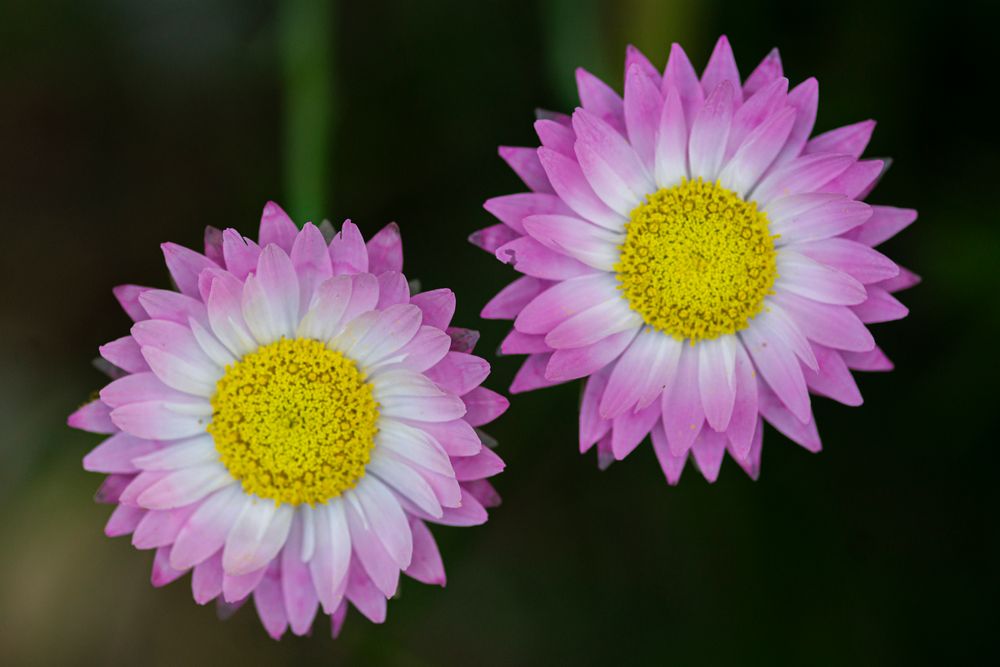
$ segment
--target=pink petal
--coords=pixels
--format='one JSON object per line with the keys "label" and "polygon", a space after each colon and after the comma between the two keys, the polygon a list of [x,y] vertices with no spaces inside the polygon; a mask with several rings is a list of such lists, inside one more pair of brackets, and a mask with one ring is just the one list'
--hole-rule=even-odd
{"label": "pink petal", "polygon": [[[761,458],[763,433],[763,421],[758,418],[756,422],[756,427],[753,433],[751,444],[748,451],[742,456],[737,454],[733,454],[734,458],[743,470],[755,481],[759,478]],[[732,446],[732,439],[730,442]],[[731,447],[731,454],[733,450]]]}
{"label": "pink petal", "polygon": [[733,95],[731,102],[739,103],[743,98],[740,86],[740,77],[732,49],[726,36],[722,34],[717,42],[702,76],[701,83],[705,94],[710,97],[713,91],[724,82],[728,81],[732,87]]}
{"label": "pink petal", "polygon": [[612,426],[612,421],[604,419],[600,416],[598,407],[607,385],[607,381],[611,371],[610,367],[606,367],[596,372],[587,379],[579,411],[579,444],[581,453],[588,451],[593,445],[608,433]]}
{"label": "pink petal", "polygon": [[274,639],[280,639],[287,629],[288,625],[288,620],[282,595],[280,566],[276,560],[270,564],[254,591],[254,604],[259,617],[269,635]]}
{"label": "pink petal", "polygon": [[795,111],[787,106],[753,130],[741,144],[736,152],[719,175],[719,180],[722,185],[743,196],[750,191],[771,164],[788,137],[795,119]]}
{"label": "pink petal", "polygon": [[610,272],[618,260],[619,252],[618,248],[624,241],[624,235],[614,233],[586,222],[573,216],[551,215],[538,215],[525,218],[524,223],[527,232],[536,240],[548,248],[564,255],[570,256],[591,267]]}
{"label": "pink petal", "polygon": [[509,406],[509,401],[498,393],[481,386],[474,389],[461,398],[467,409],[464,419],[473,426],[479,426],[491,422],[504,413]]}
{"label": "pink petal", "polygon": [[411,517],[409,521],[413,537],[413,557],[410,564],[405,571],[407,575],[423,583],[431,585],[445,585],[446,579],[443,563],[435,541],[429,529],[421,520]]}
{"label": "pink petal", "polygon": [[317,506],[314,510],[315,540],[315,551],[309,565],[317,596],[327,614],[333,612],[340,603],[346,587],[353,545],[345,510],[346,502],[336,500],[324,506]]}
{"label": "pink petal", "polygon": [[410,424],[429,434],[438,445],[451,457],[462,456],[470,456],[478,453],[482,446],[480,440],[472,426],[462,418],[452,421],[435,423],[415,422]]}
{"label": "pink petal", "polygon": [[866,120],[861,122],[841,127],[816,136],[809,140],[804,149],[804,154],[821,153],[831,153],[846,154],[858,158],[864,151],[870,139],[876,124],[875,120]]}
{"label": "pink petal", "polygon": [[481,384],[490,373],[490,365],[482,358],[465,353],[449,352],[437,365],[425,372],[425,375],[443,389],[460,396]]}
{"label": "pink petal", "polygon": [[[778,243],[783,245],[827,239],[847,232],[868,220],[872,214],[872,208],[866,204],[845,198],[833,200],[810,209],[798,215],[783,216],[779,219],[771,219],[770,231],[780,236]],[[798,195],[784,199],[789,200],[810,195]]]}
{"label": "pink petal", "polygon": [[398,225],[392,221],[371,237],[367,243],[367,253],[369,260],[368,270],[373,274],[377,275],[387,271],[402,272],[403,264],[403,252],[400,232]]}
{"label": "pink petal", "polygon": [[[552,213],[557,214],[572,214],[572,210],[568,207],[556,195],[539,193],[519,193],[488,199],[483,207],[512,230],[522,235],[526,233],[521,221],[527,216]],[[513,235],[510,240],[517,237]]]}
{"label": "pink petal", "polygon": [[602,81],[582,68],[576,68],[576,80],[582,107],[599,118],[612,125],[616,130],[624,131],[624,116],[623,101],[612,88]]}
{"label": "pink petal", "polygon": [[524,276],[515,280],[504,288],[483,307],[480,316],[486,319],[514,319],[522,308],[548,287],[551,283],[529,276]]}
{"label": "pink petal", "polygon": [[766,420],[779,431],[787,437],[812,452],[818,452],[821,448],[821,442],[811,412],[806,420],[801,420],[787,408],[784,402],[765,386],[761,385],[759,405],[761,413]]}
{"label": "pink petal", "polygon": [[652,173],[654,162],[654,155],[656,143],[656,133],[659,127],[663,99],[659,89],[661,76],[654,70],[650,73],[651,66],[642,56],[640,61],[629,66],[626,71],[624,105],[624,115],[629,142],[641,159],[648,172]]}
{"label": "pink petal", "polygon": [[571,317],[605,301],[618,297],[614,279],[606,274],[598,273],[557,283],[533,298],[517,314],[514,326],[519,331],[530,334],[545,334]]}
{"label": "pink petal", "polygon": [[662,77],[659,71],[639,49],[631,44],[626,45],[625,69],[626,77],[629,71],[634,68],[640,73],[653,81],[659,86]]}
{"label": "pink petal", "polygon": [[152,289],[144,292],[139,298],[144,310],[148,313],[150,318],[166,320],[182,325],[188,326],[190,320],[193,319],[204,325],[208,325],[207,310],[205,304],[199,299],[169,290],[162,290]]}
{"label": "pink petal", "polygon": [[668,483],[673,486],[678,483],[688,456],[687,452],[676,457],[671,451],[662,423],[656,423],[651,432],[651,437],[655,454]]}
{"label": "pink petal", "polygon": [[133,473],[138,472],[138,468],[133,464],[132,460],[156,450],[157,446],[155,442],[135,437],[125,433],[119,432],[106,439],[83,458],[83,465],[84,469],[91,472],[114,473]]}
{"label": "pink petal", "polygon": [[180,291],[186,295],[193,297],[199,296],[198,283],[199,276],[204,269],[213,268],[219,268],[216,264],[203,255],[187,248],[173,243],[163,243],[161,247],[172,278]]}
{"label": "pink petal", "polygon": [[681,99],[675,87],[667,90],[660,117],[655,145],[654,168],[655,182],[661,187],[668,187],[679,183],[681,179],[688,177],[688,135],[687,124]]}
{"label": "pink petal", "polygon": [[794,353],[789,349],[770,331],[761,331],[761,327],[752,326],[740,332],[740,336],[755,365],[767,383],[784,404],[804,423],[810,418],[810,400],[800,364]]}
{"label": "pink petal", "polygon": [[205,604],[209,601],[218,597],[222,592],[222,586],[224,574],[221,566],[221,550],[213,556],[195,565],[192,577],[192,588],[194,600],[199,604]]}
{"label": "pink petal", "polygon": [[286,544],[282,551],[280,560],[273,561],[277,567],[280,562],[280,592],[289,623],[294,634],[301,636],[309,634],[319,603],[315,588],[309,570],[309,564],[301,559],[302,552],[303,526],[302,513],[310,510],[299,510],[290,530]]}
{"label": "pink petal", "polygon": [[509,389],[510,394],[522,393],[559,384],[559,380],[549,379],[546,374],[546,370],[553,355],[550,351],[537,354],[531,354],[524,362],[516,373]]}
{"label": "pink petal", "polygon": [[421,326],[412,340],[404,346],[400,352],[403,357],[402,363],[406,368],[420,372],[428,369],[442,359],[451,347],[451,340],[449,336],[440,330],[433,327]]}
{"label": "pink petal", "polygon": [[542,145],[564,155],[572,158],[574,155],[573,147],[575,142],[575,135],[573,129],[555,121],[544,119],[535,122],[534,127]]}
{"label": "pink petal", "polygon": [[148,315],[140,304],[139,299],[142,293],[150,289],[150,288],[127,284],[117,286],[112,289],[114,295],[123,309],[133,321],[137,322],[148,318]]}
{"label": "pink petal", "polygon": [[881,349],[877,347],[869,352],[841,352],[841,355],[848,367],[854,370],[869,371],[891,371],[894,367],[892,363]]}
{"label": "pink petal", "polygon": [[376,310],[383,310],[391,306],[407,304],[410,302],[410,298],[409,283],[403,274],[393,271],[389,271],[378,274],[379,294],[379,299],[376,305]]}
{"label": "pink petal", "polygon": [[535,148],[501,146],[498,151],[500,156],[532,191],[551,194],[554,190],[544,169]]}
{"label": "pink petal", "polygon": [[788,93],[787,103],[796,109],[795,123],[784,147],[776,159],[778,164],[794,159],[802,153],[814,125],[818,106],[818,81],[814,78],[808,78]]}
{"label": "pink petal", "polygon": [[129,373],[136,373],[148,371],[149,367],[142,355],[140,346],[132,336],[124,336],[99,347],[99,351],[101,356],[115,366]]}
{"label": "pink petal", "polygon": [[569,318],[550,331],[546,336],[546,343],[555,349],[582,347],[595,343],[610,335],[642,327],[642,318],[628,307],[624,299],[614,297],[592,307]]}
{"label": "pink petal", "polygon": [[640,328],[636,327],[625,331],[608,336],[592,344],[580,347],[556,350],[550,357],[545,371],[545,377],[552,383],[562,382],[587,376],[597,372],[609,365],[626,349],[639,332]]}
{"label": "pink petal", "polygon": [[693,120],[689,142],[688,152],[691,178],[701,178],[714,182],[722,165],[733,115],[733,106],[734,86],[727,80],[723,80],[711,93]]}
{"label": "pink petal", "polygon": [[397,496],[410,502],[431,517],[440,517],[442,513],[442,508],[434,490],[425,478],[410,465],[392,456],[386,456],[376,451],[368,465],[367,471],[377,477],[394,492]]}
{"label": "pink petal", "polygon": [[852,307],[852,311],[865,323],[878,323],[901,319],[907,316],[909,309],[888,292],[882,288],[872,286],[868,287],[868,299],[863,303]]}
{"label": "pink petal", "polygon": [[449,289],[438,289],[414,295],[409,301],[423,312],[423,324],[444,330],[449,324],[455,312],[456,300],[454,293]]}
{"label": "pink petal", "polygon": [[779,52],[777,48],[773,48],[767,55],[747,78],[743,86],[744,99],[748,99],[769,84],[783,76],[783,70]]}
{"label": "pink petal", "polygon": [[[732,156],[752,131],[756,129],[785,108],[788,80],[782,77],[774,80],[751,97],[741,106],[734,113],[732,124],[727,144],[726,154],[727,158]],[[794,117],[794,109],[791,112]]]}
{"label": "pink petal", "polygon": [[116,507],[105,526],[104,532],[107,537],[116,537],[131,534],[139,523],[142,518],[146,513],[146,510],[137,507],[125,505],[120,505]]}
{"label": "pink petal", "polygon": [[834,192],[843,194],[853,199],[860,199],[869,192],[885,170],[886,164],[883,160],[862,160],[856,162],[842,173],[821,187],[824,192]]}
{"label": "pink petal", "polygon": [[676,374],[664,390],[661,401],[663,428],[668,441],[671,453],[675,456],[686,455],[704,423],[704,413],[699,392],[697,388],[698,376],[698,352],[686,345],[682,350]]}
{"label": "pink petal", "polygon": [[[202,499],[220,489],[233,485],[234,480],[222,464],[214,462],[194,467],[168,472],[138,495],[137,503],[144,508],[161,510],[182,507]],[[144,473],[144,475],[151,475],[155,473]]]}
{"label": "pink petal", "polygon": [[777,269],[779,277],[776,283],[776,289],[787,291],[812,300],[838,305],[854,305],[863,302],[867,297],[865,287],[855,279],[847,274],[829,267],[799,253],[784,249],[777,256]]}
{"label": "pink petal", "polygon": [[852,157],[844,155],[819,154],[798,157],[771,169],[749,195],[759,206],[766,207],[774,199],[802,193],[812,192],[842,173],[854,162]]}
{"label": "pink petal", "polygon": [[156,550],[151,576],[151,582],[154,587],[162,587],[176,580],[185,574],[185,570],[174,569],[169,563],[168,550],[164,548]]}
{"label": "pink petal", "polygon": [[386,594],[378,590],[377,586],[373,585],[372,581],[356,563],[352,563],[346,594],[348,598],[361,613],[373,623],[384,623],[386,616]]}
{"label": "pink petal", "polygon": [[621,215],[613,210],[601,199],[597,196],[575,160],[547,148],[538,148],[538,156],[555,191],[567,205],[582,217],[601,226],[614,231],[620,230],[625,220]]}
{"label": "pink petal", "polygon": [[692,456],[701,473],[709,483],[714,483],[718,477],[725,451],[727,442],[726,434],[715,431],[709,428],[703,428],[693,444],[691,450]]}
{"label": "pink petal", "polygon": [[655,330],[644,328],[632,341],[629,347],[615,364],[608,381],[608,386],[601,400],[600,413],[603,418],[612,419],[633,409],[641,409],[660,396],[664,387],[675,371],[681,351],[681,344]]}
{"label": "pink petal", "polygon": [[255,571],[242,575],[232,575],[224,573],[223,578],[222,592],[223,602],[236,605],[242,605],[248,597],[260,583],[264,576],[267,568],[263,567]]}
{"label": "pink petal", "polygon": [[234,229],[229,228],[223,232],[223,253],[226,269],[240,280],[245,279],[248,274],[256,270],[257,265],[261,250],[260,246],[255,242],[242,236]]}
{"label": "pink petal", "polygon": [[455,526],[469,526],[480,525],[486,522],[488,518],[487,512],[480,502],[466,489],[462,488],[460,506],[453,508],[445,508],[443,516],[434,521],[444,525]]}
{"label": "pink petal", "polygon": [[94,433],[109,434],[114,433],[119,430],[110,417],[111,409],[99,399],[83,405],[68,417],[67,423],[70,427]]}
{"label": "pink petal", "polygon": [[204,255],[220,266],[225,267],[225,262],[223,250],[223,231],[213,226],[206,226],[204,234]]}
{"label": "pink petal", "polygon": [[638,412],[626,412],[614,418],[613,422],[611,448],[616,460],[622,460],[638,446],[650,431],[654,424],[658,422],[661,414],[661,406],[657,403],[653,403]]}
{"label": "pink petal", "polygon": [[911,288],[921,282],[921,277],[902,267],[899,267],[900,273],[896,277],[876,283],[876,286],[880,287],[889,292],[896,292]]}
{"label": "pink petal", "polygon": [[699,352],[698,375],[698,384],[706,420],[711,428],[717,431],[725,432],[730,422],[736,397],[735,364],[737,342],[733,336],[724,336],[711,340],[700,341],[696,346]]}
{"label": "pink petal", "polygon": [[497,224],[475,231],[468,237],[468,241],[472,244],[489,253],[494,254],[499,247],[517,238],[521,235],[503,223]]}
{"label": "pink petal", "polygon": [[495,476],[504,470],[505,464],[502,459],[489,448],[483,447],[477,455],[458,458],[453,461],[457,481],[470,481]]}
{"label": "pink petal", "polygon": [[906,209],[884,206],[872,206],[872,216],[862,225],[852,230],[846,237],[869,246],[876,246],[891,238],[910,225],[917,217],[917,212],[912,209]]}
{"label": "pink petal", "polygon": [[[375,587],[386,597],[394,595],[398,587],[399,566],[385,549],[377,534],[367,522],[363,512],[356,502],[347,502],[345,493],[344,511],[350,531],[353,549],[366,579],[370,578]],[[350,590],[354,581],[355,562],[353,558],[348,580],[348,597],[351,598]]]}
{"label": "pink petal", "polygon": [[859,352],[871,350],[875,345],[873,337],[858,317],[847,307],[820,303],[794,294],[782,292],[774,296],[774,301],[782,306],[794,319],[800,329],[809,339],[828,347]]}
{"label": "pink petal", "polygon": [[862,396],[849,370],[839,353],[835,351],[820,345],[814,345],[813,349],[820,366],[816,371],[805,369],[804,373],[807,384],[812,391],[829,397],[846,405],[857,406],[862,404]]}
{"label": "pink petal", "polygon": [[536,354],[552,351],[544,341],[544,334],[525,334],[513,328],[501,343],[499,352],[503,355],[528,354]]}
{"label": "pink petal", "polygon": [[167,510],[159,510],[147,511],[135,530],[132,540],[133,545],[139,549],[157,548],[171,545],[176,539],[180,531],[189,520],[199,505],[195,503],[184,507]]}
{"label": "pink petal", "polygon": [[273,243],[286,252],[291,251],[298,229],[287,214],[276,203],[269,201],[265,206],[262,213],[259,231],[259,243],[263,247]]}
{"label": "pink petal", "polygon": [[223,567],[227,575],[236,576],[246,575],[267,566],[279,553],[287,538],[294,514],[293,508],[288,505],[277,505],[276,501],[254,498],[244,506],[243,511],[234,523],[228,534],[223,552]]}
{"label": "pink petal", "polygon": [[318,228],[311,223],[306,223],[294,241],[290,257],[299,285],[299,300],[300,310],[296,314],[297,318],[306,311],[312,299],[316,287],[324,281],[332,276],[332,266],[326,242]]}
{"label": "pink petal", "polygon": [[796,244],[795,250],[810,258],[851,276],[863,284],[879,282],[895,277],[899,272],[898,266],[883,254],[863,244],[843,238],[832,238],[803,244]]}
{"label": "pink petal", "polygon": [[520,272],[533,277],[550,280],[563,280],[593,273],[595,270],[577,260],[547,248],[532,237],[522,237],[497,248],[496,256],[503,263],[510,264]]}
{"label": "pink petal", "polygon": [[576,132],[575,150],[581,168],[592,188],[605,203],[620,214],[626,217],[648,192],[652,192],[655,188],[640,158],[622,135],[609,125],[585,109],[577,109],[573,116],[573,126]]}
{"label": "pink petal", "polygon": [[663,91],[665,99],[669,99],[671,90],[676,90],[683,107],[684,118],[693,119],[704,101],[704,94],[696,73],[689,59],[679,44],[673,42],[663,77]]}
{"label": "pink petal", "polygon": [[[185,569],[202,562],[220,550],[224,544],[229,530],[247,499],[238,485],[234,484],[208,497],[198,508],[180,531],[173,545],[170,557],[171,565],[178,569]],[[221,571],[221,552],[219,566]]]}
{"label": "pink petal", "polygon": [[746,457],[752,446],[754,434],[758,424],[758,382],[755,369],[741,341],[736,346],[734,377],[736,388],[734,405],[727,432],[735,456],[739,461]]}
{"label": "pink petal", "polygon": [[345,220],[340,231],[330,243],[329,249],[334,275],[364,273],[368,271],[369,262],[367,248],[358,227],[349,220]]}

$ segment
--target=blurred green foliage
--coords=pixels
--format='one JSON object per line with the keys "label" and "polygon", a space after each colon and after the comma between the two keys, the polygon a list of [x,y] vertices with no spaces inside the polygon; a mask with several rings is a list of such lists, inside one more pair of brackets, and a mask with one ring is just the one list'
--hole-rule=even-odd
{"label": "blurred green foliage", "polygon": [[[0,9],[2,192],[0,422],[0,651],[4,664],[374,664],[401,665],[699,664],[975,664],[996,661],[996,363],[990,347],[1000,324],[994,274],[1000,244],[995,187],[996,115],[988,94],[993,82],[995,4],[843,1],[838,3],[600,0],[289,3],[255,2],[8,0]],[[383,626],[373,626],[353,611],[336,643],[320,620],[311,638],[271,642],[248,607],[224,623],[191,601],[187,577],[159,591],[147,584],[151,556],[101,534],[109,508],[90,502],[99,478],[80,469],[79,460],[99,439],[64,427],[65,416],[103,382],[87,360],[129,326],[109,292],[118,283],[167,284],[157,244],[168,239],[197,247],[206,223],[254,234],[260,209],[272,197],[311,220],[353,218],[367,236],[394,219],[403,230],[407,273],[428,288],[452,286],[459,296],[457,323],[482,328],[481,350],[495,361],[490,387],[506,388],[520,361],[492,356],[507,325],[478,320],[478,310],[514,273],[464,242],[469,232],[490,223],[481,201],[521,187],[495,154],[497,144],[531,145],[533,108],[571,109],[574,66],[583,65],[620,87],[625,44],[632,40],[662,67],[671,41],[680,40],[700,68],[720,31],[729,34],[744,75],[776,44],[793,83],[814,74],[822,84],[818,131],[874,116],[880,123],[868,153],[893,156],[895,165],[870,200],[920,209],[918,224],[885,246],[888,254],[924,276],[924,283],[901,297],[913,312],[906,321],[875,327],[898,370],[859,378],[867,403],[856,409],[815,401],[826,451],[814,457],[769,430],[761,480],[754,484],[729,460],[712,487],[688,470],[677,488],[666,486],[648,445],[604,473],[576,451],[576,383],[515,398],[510,412],[492,428],[509,468],[497,481],[505,502],[480,529],[436,529],[450,577],[445,590],[406,581]],[[293,13],[311,4],[330,8],[319,25]],[[291,50],[301,32],[321,40],[307,56]]]}

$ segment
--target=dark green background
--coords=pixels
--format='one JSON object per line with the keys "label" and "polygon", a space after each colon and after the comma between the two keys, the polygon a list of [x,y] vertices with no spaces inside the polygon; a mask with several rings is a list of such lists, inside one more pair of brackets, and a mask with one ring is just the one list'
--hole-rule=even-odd
{"label": "dark green background", "polygon": [[[996,658],[998,248],[996,11],[986,3],[723,1],[695,2],[340,2],[330,18],[331,168],[321,194],[292,201],[284,165],[284,75],[278,45],[280,11],[273,3],[7,0],[0,11],[0,226],[0,375],[0,660],[7,664],[278,664],[501,665],[606,664],[982,664]],[[254,234],[264,200],[284,201],[298,218],[354,219],[368,235],[392,219],[402,225],[408,276],[458,292],[458,324],[482,329],[481,352],[495,362],[489,387],[505,389],[520,362],[492,355],[507,326],[478,320],[478,310],[514,273],[464,241],[469,232],[492,222],[480,203],[521,187],[495,154],[497,144],[531,144],[534,107],[572,108],[572,67],[583,64],[620,87],[624,46],[632,40],[662,67],[671,40],[681,41],[699,69],[720,32],[729,34],[744,76],[776,44],[793,83],[814,74],[822,85],[818,131],[873,116],[880,123],[868,153],[896,160],[870,201],[920,209],[919,222],[885,249],[925,279],[902,297],[913,313],[907,320],[874,328],[898,370],[858,379],[867,402],[854,410],[820,399],[814,403],[826,450],[814,456],[769,430],[761,478],[754,484],[729,460],[715,486],[688,470],[677,488],[666,485],[648,444],[604,473],[576,451],[577,383],[515,398],[510,412],[492,427],[509,468],[496,482],[506,501],[483,528],[436,529],[450,578],[446,590],[406,581],[383,626],[373,626],[353,611],[336,643],[320,620],[311,639],[269,640],[249,607],[224,623],[192,602],[187,578],[158,591],[147,584],[151,556],[101,534],[109,508],[90,501],[100,477],[82,471],[79,460],[99,439],[64,427],[65,416],[103,381],[89,365],[98,344],[121,335],[129,324],[112,299],[110,287],[125,282],[166,286],[158,243],[199,244],[206,223]]]}

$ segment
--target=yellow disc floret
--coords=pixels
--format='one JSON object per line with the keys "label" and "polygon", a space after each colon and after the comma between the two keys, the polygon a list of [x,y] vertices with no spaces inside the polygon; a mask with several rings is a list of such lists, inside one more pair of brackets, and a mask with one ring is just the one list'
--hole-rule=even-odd
{"label": "yellow disc floret", "polygon": [[632,309],[641,315],[647,324],[678,339],[703,340],[734,333],[746,327],[750,319],[760,312],[776,277],[775,237],[770,234],[765,214],[730,190],[698,179],[657,191],[631,212],[619,261],[614,267],[624,297]]}
{"label": "yellow disc floret", "polygon": [[323,502],[355,486],[365,473],[377,429],[378,408],[371,387],[353,361],[313,339],[282,339],[257,349],[226,369],[211,400],[213,415],[207,431],[213,436],[220,459],[234,477],[241,481],[244,492],[294,505]]}

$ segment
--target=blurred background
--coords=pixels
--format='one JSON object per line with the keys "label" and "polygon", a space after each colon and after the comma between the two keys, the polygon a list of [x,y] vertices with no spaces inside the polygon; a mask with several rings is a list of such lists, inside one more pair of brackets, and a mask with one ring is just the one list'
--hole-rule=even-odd
{"label": "blurred background", "polygon": [[[0,660],[5,664],[230,664],[542,665],[563,664],[981,664],[997,658],[997,359],[992,350],[1000,323],[995,274],[1000,248],[996,183],[995,4],[851,0],[835,3],[612,0],[287,2],[127,0],[5,0],[0,9],[0,116],[2,235],[0,246],[0,524]],[[90,364],[99,344],[122,335],[129,323],[109,291],[118,283],[168,285],[158,245],[167,239],[198,247],[206,223],[255,235],[263,202],[275,198],[298,220],[351,217],[367,236],[394,219],[403,227],[407,274],[429,288],[452,286],[459,296],[456,324],[482,329],[480,350],[495,363],[489,387],[506,389],[520,361],[492,355],[508,325],[478,320],[479,308],[515,274],[466,242],[468,233],[493,222],[480,205],[486,198],[523,189],[496,154],[497,144],[530,145],[534,108],[572,109],[577,64],[621,87],[625,45],[634,42],[661,68],[672,41],[681,41],[699,70],[720,33],[728,34],[745,77],[772,46],[779,46],[792,84],[814,74],[822,87],[817,132],[871,117],[880,121],[867,155],[894,157],[893,167],[869,201],[920,209],[918,222],[883,249],[923,276],[924,283],[901,296],[912,315],[874,329],[898,370],[858,378],[867,402],[854,410],[820,398],[814,402],[825,450],[814,456],[769,430],[760,482],[754,483],[729,459],[713,486],[688,469],[677,488],[666,485],[649,444],[603,473],[576,448],[577,383],[516,397],[508,414],[491,427],[509,468],[496,482],[506,501],[482,528],[436,530],[450,578],[446,590],[405,581],[384,625],[375,627],[352,610],[337,642],[319,620],[311,638],[268,639],[249,604],[226,621],[191,601],[188,577],[159,590],[147,583],[152,556],[101,532],[111,508],[91,502],[101,476],[83,472],[79,460],[100,438],[66,428],[65,417],[105,381]]]}

